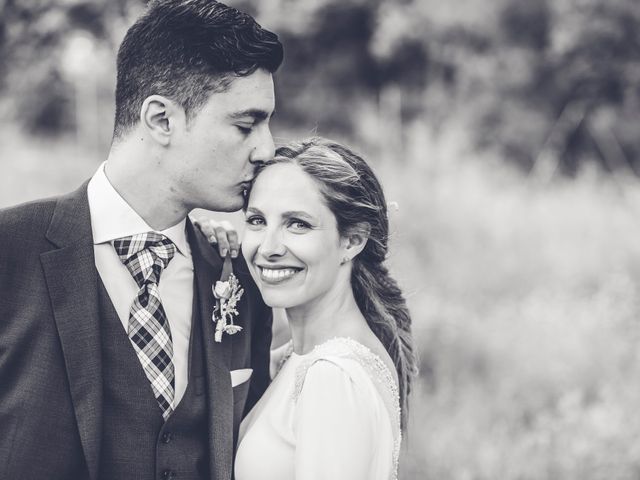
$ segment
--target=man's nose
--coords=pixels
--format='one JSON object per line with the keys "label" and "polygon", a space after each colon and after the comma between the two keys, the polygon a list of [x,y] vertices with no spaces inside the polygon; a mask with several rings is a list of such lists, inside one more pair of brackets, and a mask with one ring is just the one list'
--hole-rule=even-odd
{"label": "man's nose", "polygon": [[272,135],[269,127],[266,125],[261,131],[258,137],[256,145],[250,157],[250,162],[257,164],[266,162],[273,159],[275,152],[275,147]]}

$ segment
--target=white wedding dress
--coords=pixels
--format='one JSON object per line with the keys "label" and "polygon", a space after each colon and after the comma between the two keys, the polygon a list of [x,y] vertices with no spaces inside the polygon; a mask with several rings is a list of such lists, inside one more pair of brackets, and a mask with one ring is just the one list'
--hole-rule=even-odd
{"label": "white wedding dress", "polygon": [[393,376],[381,358],[373,353],[365,346],[349,338],[336,338],[323,343],[304,356],[289,351],[269,388],[241,424],[235,467],[235,480],[388,480],[396,478],[401,435],[398,389]]}

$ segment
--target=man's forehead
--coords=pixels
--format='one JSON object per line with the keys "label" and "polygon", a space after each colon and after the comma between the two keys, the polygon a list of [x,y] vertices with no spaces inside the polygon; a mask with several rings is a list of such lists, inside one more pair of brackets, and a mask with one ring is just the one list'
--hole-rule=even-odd
{"label": "man's forehead", "polygon": [[221,93],[226,93],[230,95],[244,95],[248,93],[258,93],[264,95],[273,95],[274,85],[272,74],[264,70],[260,69],[248,75],[235,77],[231,80],[227,88]]}
{"label": "man's forehead", "polygon": [[275,98],[273,80],[270,73],[262,70],[259,70],[247,76],[234,78],[226,90],[211,95],[211,99],[214,103],[225,104],[228,116],[239,117],[245,117],[249,116],[258,119],[265,119],[272,115],[275,105]]}

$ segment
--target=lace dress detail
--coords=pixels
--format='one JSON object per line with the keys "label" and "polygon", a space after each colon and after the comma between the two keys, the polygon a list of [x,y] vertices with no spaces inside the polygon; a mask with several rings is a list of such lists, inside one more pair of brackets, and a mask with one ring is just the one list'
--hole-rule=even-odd
{"label": "lace dress detail", "polygon": [[[316,346],[310,353],[304,356],[304,360],[298,366],[295,373],[295,386],[293,392],[294,402],[302,391],[307,372],[312,365],[320,360],[342,359],[355,360],[364,370],[372,381],[383,400],[390,419],[394,435],[393,462],[394,468],[390,479],[397,479],[398,466],[401,441],[401,432],[400,423],[401,413],[398,387],[390,370],[381,358],[364,345],[348,337],[336,337]],[[278,365],[278,372],[293,353],[293,345],[286,347],[286,352]]]}

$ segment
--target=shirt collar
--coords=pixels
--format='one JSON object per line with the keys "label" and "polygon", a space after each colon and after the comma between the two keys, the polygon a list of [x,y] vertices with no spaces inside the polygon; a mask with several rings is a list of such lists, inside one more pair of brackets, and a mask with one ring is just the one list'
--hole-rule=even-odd
{"label": "shirt collar", "polygon": [[89,182],[87,189],[94,245],[110,242],[116,239],[141,233],[153,231],[164,235],[172,241],[182,255],[189,256],[190,250],[186,235],[186,218],[175,225],[159,232],[151,228],[146,222],[120,195],[111,184],[105,173],[106,160],[100,166]]}

